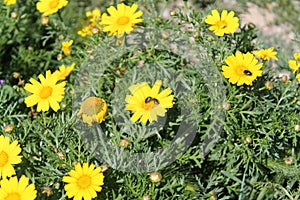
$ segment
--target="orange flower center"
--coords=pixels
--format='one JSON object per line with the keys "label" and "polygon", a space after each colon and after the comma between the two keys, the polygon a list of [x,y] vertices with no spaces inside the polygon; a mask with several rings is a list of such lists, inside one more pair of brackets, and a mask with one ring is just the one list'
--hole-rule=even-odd
{"label": "orange flower center", "polygon": [[14,193],[9,193],[5,198],[5,200],[21,200],[19,193],[12,192]]}
{"label": "orange flower center", "polygon": [[53,0],[51,1],[50,1],[49,5],[50,9],[54,9],[57,8],[58,4],[59,4],[59,0]]}
{"label": "orange flower center", "polygon": [[48,97],[52,95],[52,88],[48,86],[44,87],[43,87],[40,92],[39,96],[43,99],[47,99]]}
{"label": "orange flower center", "polygon": [[156,99],[151,97],[147,97],[143,103],[142,106],[142,108],[146,110],[150,110],[152,109],[159,104],[159,101]]}
{"label": "orange flower center", "polygon": [[124,25],[129,24],[127,23],[131,20],[129,18],[125,16],[122,16],[118,18],[117,23],[119,25]]}
{"label": "orange flower center", "polygon": [[216,25],[218,27],[221,29],[225,29],[227,26],[227,22],[223,20],[221,20],[217,22]]}
{"label": "orange flower center", "polygon": [[95,97],[89,97],[82,103],[81,107],[82,113],[91,116],[96,115],[102,110],[104,106],[104,101],[103,103],[102,99]]}
{"label": "orange flower center", "polygon": [[9,158],[7,153],[3,151],[1,152],[0,153],[0,167],[2,167],[6,165],[8,161],[8,157]]}
{"label": "orange flower center", "polygon": [[91,177],[86,175],[82,175],[78,180],[77,183],[80,188],[85,189],[91,186]]}

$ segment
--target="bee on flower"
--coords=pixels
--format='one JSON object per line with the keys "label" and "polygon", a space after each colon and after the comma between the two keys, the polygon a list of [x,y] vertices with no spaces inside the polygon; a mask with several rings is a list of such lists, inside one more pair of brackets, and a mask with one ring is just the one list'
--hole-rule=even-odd
{"label": "bee on flower", "polygon": [[157,120],[157,116],[163,117],[167,111],[166,108],[172,108],[174,103],[173,100],[175,95],[171,95],[172,91],[170,88],[167,88],[160,92],[159,92],[162,84],[162,80],[157,80],[152,88],[145,82],[140,83],[135,85],[132,85],[129,89],[132,95],[127,95],[125,100],[127,104],[125,109],[133,112],[131,119],[135,123],[139,118],[141,123],[146,123],[148,120],[150,123]]}
{"label": "bee on flower", "polygon": [[237,84],[239,86],[244,85],[242,84],[250,85],[257,77],[262,76],[262,71],[261,69],[263,64],[261,63],[258,64],[258,60],[255,58],[253,54],[249,53],[249,52],[245,54],[240,52],[238,52],[234,55],[232,55],[226,58],[225,63],[228,65],[223,65],[222,68],[224,77],[229,79],[229,82],[233,84]]}

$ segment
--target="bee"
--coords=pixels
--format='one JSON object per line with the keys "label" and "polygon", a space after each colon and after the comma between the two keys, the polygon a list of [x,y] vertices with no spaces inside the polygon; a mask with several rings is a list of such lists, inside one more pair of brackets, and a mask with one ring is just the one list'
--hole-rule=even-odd
{"label": "bee", "polygon": [[153,98],[149,96],[149,98],[148,96],[145,100],[145,103],[150,103],[148,102],[153,101],[154,103],[154,104],[158,105],[159,103],[159,101],[155,98]]}
{"label": "bee", "polygon": [[248,70],[244,70],[244,74],[248,76],[252,76],[252,73]]}

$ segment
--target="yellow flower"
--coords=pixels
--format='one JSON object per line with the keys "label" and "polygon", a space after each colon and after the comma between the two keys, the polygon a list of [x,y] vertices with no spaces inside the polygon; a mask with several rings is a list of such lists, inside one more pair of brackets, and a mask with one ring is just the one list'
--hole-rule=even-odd
{"label": "yellow flower", "polygon": [[222,67],[223,72],[222,72],[225,77],[225,78],[229,78],[229,82],[233,84],[237,84],[239,86],[243,84],[250,85],[258,76],[262,76],[262,72],[261,70],[263,63],[257,64],[258,60],[254,57],[254,55],[248,52],[249,53],[244,54],[240,52],[237,52],[236,55],[232,55],[228,57],[227,57],[225,61],[228,66],[224,65]]}
{"label": "yellow flower", "polygon": [[129,34],[134,28],[135,24],[139,23],[143,21],[144,20],[138,17],[141,17],[143,13],[144,12],[140,11],[136,12],[138,5],[134,3],[131,7],[123,4],[117,4],[117,10],[115,7],[111,6],[107,9],[107,11],[110,15],[109,17],[105,12],[102,16],[102,21],[99,23],[102,25],[108,25],[103,28],[104,33],[105,32],[109,32],[109,36],[113,36],[117,35],[120,39],[124,34],[125,33]]}
{"label": "yellow flower", "polygon": [[300,52],[296,53],[294,53],[294,57],[297,62],[300,63]]}
{"label": "yellow flower", "polygon": [[59,68],[59,70],[56,70],[54,73],[55,76],[57,76],[57,79],[60,80],[65,80],[68,75],[69,77],[69,75],[74,68],[75,67],[75,63],[72,63],[71,66],[66,67],[63,63]]}
{"label": "yellow flower", "polygon": [[152,88],[145,82],[140,83],[129,87],[129,89],[132,95],[127,95],[125,100],[127,104],[125,109],[133,111],[134,114],[131,118],[132,121],[135,122],[140,118],[140,122],[146,123],[149,119],[150,123],[157,120],[157,116],[164,116],[167,111],[166,108],[172,108],[174,103],[173,100],[175,95],[171,95],[172,91],[170,88],[168,88],[159,93],[162,84],[162,80],[157,80]]}
{"label": "yellow flower", "polygon": [[2,135],[0,137],[0,178],[3,177],[1,178],[11,177],[11,176],[16,174],[14,169],[12,165],[21,163],[21,159],[23,157],[18,155],[21,151],[21,149],[19,145],[17,140],[13,141],[10,145],[10,138]]}
{"label": "yellow flower", "polygon": [[88,36],[92,36],[93,35],[92,28],[94,27],[90,26],[86,26],[84,27],[77,31],[79,32],[77,32],[80,36],[84,37]]}
{"label": "yellow flower", "polygon": [[95,168],[94,164],[89,165],[88,163],[83,163],[82,167],[79,162],[75,166],[75,170],[71,170],[68,174],[70,175],[68,176],[64,176],[63,178],[63,182],[69,183],[64,187],[68,198],[70,198],[74,197],[74,199],[80,200],[84,197],[84,200],[90,200],[93,198],[97,197],[97,193],[95,192],[100,192],[102,189],[101,185],[104,185],[104,176],[102,172],[100,167]]}
{"label": "yellow flower", "polygon": [[300,80],[300,74],[296,74],[298,75],[296,77],[299,82]]}
{"label": "yellow flower", "polygon": [[230,11],[229,14],[227,10],[223,10],[220,17],[220,15],[219,13],[215,8],[213,11],[212,9],[212,14],[207,16],[205,20],[206,23],[210,25],[209,30],[214,31],[215,35],[219,36],[223,36],[225,34],[234,33],[239,26],[239,18],[233,16],[235,15],[234,11]]}
{"label": "yellow flower", "polygon": [[91,23],[95,23],[98,22],[99,18],[100,20],[101,15],[101,11],[99,9],[95,9],[91,12],[92,11],[87,11],[86,13],[86,17],[87,17],[89,22]]}
{"label": "yellow flower", "polygon": [[288,61],[289,67],[294,71],[292,72],[296,72],[300,67],[300,64],[296,62],[298,61],[295,60],[290,60]]}
{"label": "yellow flower", "polygon": [[58,79],[57,74],[51,74],[50,70],[49,69],[46,73],[46,78],[41,74],[38,76],[40,80],[40,82],[32,78],[29,80],[31,84],[27,83],[24,88],[27,91],[33,94],[25,98],[25,103],[28,108],[37,104],[37,112],[44,111],[48,111],[50,106],[55,112],[60,109],[60,105],[58,104],[63,98],[66,82],[62,82],[57,84]]}
{"label": "yellow flower", "polygon": [[99,32],[100,31],[100,27],[99,20],[100,22],[101,13],[99,9],[94,9],[91,13],[91,11],[86,12],[86,17],[89,19],[83,24],[87,24],[81,28],[77,33],[83,37],[89,36],[93,36],[92,35]]}
{"label": "yellow flower", "polygon": [[299,53],[295,53],[294,56],[295,60],[290,60],[288,61],[289,65],[289,67],[293,70],[294,74],[300,67],[300,51]]}
{"label": "yellow flower", "polygon": [[1,180],[0,195],[0,199],[3,200],[32,200],[36,199],[37,193],[37,191],[35,189],[35,185],[33,184],[28,185],[29,181],[29,178],[28,178],[23,175],[22,175],[19,181],[18,180],[16,176],[12,177],[8,180],[9,179],[5,179]]}
{"label": "yellow flower", "polygon": [[55,13],[60,9],[67,5],[68,3],[68,1],[66,0],[40,0],[36,5],[38,11],[44,14],[43,15],[43,16],[47,16]]}
{"label": "yellow flower", "polygon": [[12,5],[16,4],[16,0],[4,0],[4,4],[5,3],[8,5]]}
{"label": "yellow flower", "polygon": [[272,58],[277,61],[279,59],[276,56],[277,52],[273,51],[274,49],[272,46],[271,48],[265,49],[261,49],[258,51],[254,51],[253,54],[257,56],[257,57],[262,59],[264,60],[268,60],[268,61]]}
{"label": "yellow flower", "polygon": [[92,123],[95,122],[100,123],[105,120],[105,116],[106,116],[108,110],[107,105],[104,99],[99,98],[95,97],[90,97],[86,99],[85,99],[81,105],[78,115],[76,115],[80,118],[81,116],[83,121],[91,126],[92,126]]}
{"label": "yellow flower", "polygon": [[66,56],[70,56],[72,52],[71,47],[72,43],[73,45],[73,40],[68,41],[62,42],[62,50],[63,52]]}

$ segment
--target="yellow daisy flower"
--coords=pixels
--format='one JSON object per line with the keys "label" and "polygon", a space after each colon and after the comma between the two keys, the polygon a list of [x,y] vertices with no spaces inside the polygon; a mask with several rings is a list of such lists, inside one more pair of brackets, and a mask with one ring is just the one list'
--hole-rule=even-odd
{"label": "yellow daisy flower", "polygon": [[79,112],[77,115],[80,119],[81,117],[83,121],[91,126],[92,126],[92,123],[95,122],[100,123],[105,120],[105,117],[108,111],[107,105],[104,99],[99,98],[95,97],[90,97],[86,99],[85,99],[81,105]]}
{"label": "yellow daisy flower", "polygon": [[253,54],[257,56],[257,57],[262,59],[264,60],[268,60],[268,62],[271,58],[277,61],[278,61],[278,58],[276,56],[277,52],[273,51],[274,49],[272,46],[271,48],[265,49],[261,49],[257,51],[254,51]]}
{"label": "yellow daisy flower", "polygon": [[300,63],[296,63],[298,62],[295,60],[290,60],[288,61],[289,67],[294,71],[292,72],[296,72],[300,67]]}
{"label": "yellow daisy flower", "polygon": [[68,3],[68,1],[66,0],[40,0],[36,5],[38,11],[44,14],[43,15],[43,16],[47,16],[55,13],[60,9],[67,5]]}
{"label": "yellow daisy flower", "polygon": [[168,88],[159,93],[162,84],[162,80],[157,80],[152,88],[145,82],[140,83],[129,87],[129,89],[132,95],[127,95],[125,100],[127,104],[125,109],[128,110],[133,111],[134,114],[131,118],[132,121],[135,122],[140,118],[140,122],[146,123],[149,119],[150,123],[157,120],[157,116],[164,116],[167,111],[166,108],[172,108],[174,103],[173,100],[175,95],[171,95],[172,91],[170,88]]}
{"label": "yellow daisy flower", "polygon": [[75,170],[71,170],[68,174],[70,175],[68,176],[64,176],[63,178],[63,182],[68,183],[64,188],[69,199],[73,197],[75,199],[80,200],[84,197],[84,200],[90,200],[93,198],[97,197],[97,193],[95,192],[100,192],[102,189],[101,185],[104,185],[104,175],[103,175],[101,167],[97,167],[96,169],[94,164],[89,165],[88,163],[83,163],[82,167],[79,162],[75,166]]}
{"label": "yellow daisy flower", "polygon": [[75,67],[75,63],[70,64],[72,65],[66,67],[63,63],[59,68],[59,70],[56,70],[54,73],[55,76],[57,76],[57,79],[60,80],[65,80],[69,75],[74,68]]}
{"label": "yellow daisy flower", "polygon": [[113,36],[117,35],[119,39],[121,37],[126,33],[129,34],[134,28],[135,24],[139,23],[143,21],[144,20],[138,17],[141,17],[143,13],[144,12],[140,11],[136,12],[138,8],[138,4],[133,4],[131,7],[123,4],[117,4],[117,10],[115,7],[111,6],[107,9],[107,11],[110,15],[109,17],[105,12],[102,16],[102,21],[99,23],[102,25],[106,25],[103,29],[104,32],[109,32],[109,36]]}
{"label": "yellow daisy flower", "polygon": [[295,53],[294,56],[295,60],[290,60],[288,61],[289,67],[293,70],[294,74],[300,67],[300,51],[299,53]]}
{"label": "yellow daisy flower", "polygon": [[73,40],[68,41],[62,42],[62,50],[64,54],[64,55],[69,56],[70,56],[72,52],[71,47],[72,43],[73,45]]}
{"label": "yellow daisy flower", "polygon": [[86,12],[86,17],[89,19],[83,24],[87,24],[79,30],[78,31],[77,33],[83,37],[90,36],[99,32],[100,30],[100,22],[101,13],[99,9],[93,9],[95,10]]}
{"label": "yellow daisy flower", "polygon": [[35,189],[35,185],[33,184],[28,185],[29,183],[29,178],[28,178],[23,175],[22,175],[19,181],[18,180],[16,176],[6,179],[1,180],[0,195],[0,199],[3,200],[32,200],[36,199],[37,193],[37,191]]}
{"label": "yellow daisy flower", "polygon": [[29,107],[33,106],[37,104],[37,112],[44,111],[48,111],[50,106],[55,112],[60,109],[60,105],[58,103],[63,99],[66,82],[62,82],[57,84],[58,79],[57,74],[51,74],[51,73],[49,69],[46,73],[46,77],[44,77],[41,73],[38,77],[40,80],[40,82],[32,78],[29,80],[31,84],[27,83],[24,88],[27,91],[33,94],[25,98],[24,101],[27,107]]}
{"label": "yellow daisy flower", "polygon": [[297,62],[300,63],[300,52],[296,53],[294,53],[294,57]]}
{"label": "yellow daisy flower", "polygon": [[296,77],[298,81],[300,81],[300,73],[299,74],[298,73]]}
{"label": "yellow daisy flower", "polygon": [[8,5],[12,5],[16,4],[16,0],[4,0],[4,4],[5,3]]}
{"label": "yellow daisy flower", "polygon": [[205,20],[206,23],[210,25],[209,30],[214,31],[215,35],[219,36],[223,36],[225,34],[234,33],[239,26],[239,19],[238,17],[234,17],[234,11],[230,11],[229,14],[227,10],[223,10],[220,17],[220,15],[219,13],[215,8],[213,11],[212,9],[212,14],[207,16]]}
{"label": "yellow daisy flower", "polygon": [[3,177],[1,178],[11,177],[11,176],[16,174],[14,169],[12,165],[21,163],[21,159],[23,157],[18,155],[21,151],[21,149],[19,145],[17,140],[16,140],[11,143],[10,142],[10,138],[2,135],[0,137],[0,178]]}
{"label": "yellow daisy flower", "polygon": [[257,65],[258,61],[254,56],[254,55],[248,52],[249,53],[244,54],[240,52],[238,52],[234,55],[230,55],[232,56],[227,57],[225,61],[228,66],[224,65],[222,67],[223,72],[221,73],[223,74],[225,78],[229,78],[229,82],[233,84],[237,84],[239,86],[243,84],[250,85],[258,76],[262,76],[262,72],[261,69],[263,64],[262,63],[258,64]]}

